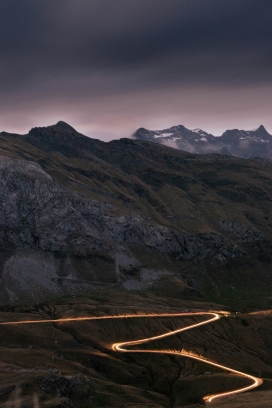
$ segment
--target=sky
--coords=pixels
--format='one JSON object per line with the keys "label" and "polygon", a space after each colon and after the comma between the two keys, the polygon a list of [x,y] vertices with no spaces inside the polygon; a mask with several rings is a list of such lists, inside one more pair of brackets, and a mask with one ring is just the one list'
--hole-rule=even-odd
{"label": "sky", "polygon": [[253,129],[262,124],[272,134],[272,0],[32,0],[0,0],[0,131],[27,133],[31,127],[52,125],[60,120],[65,121],[85,135],[107,141],[113,139],[130,136],[137,128],[162,129],[181,124],[190,129],[200,128],[215,135],[220,135],[227,129]]}

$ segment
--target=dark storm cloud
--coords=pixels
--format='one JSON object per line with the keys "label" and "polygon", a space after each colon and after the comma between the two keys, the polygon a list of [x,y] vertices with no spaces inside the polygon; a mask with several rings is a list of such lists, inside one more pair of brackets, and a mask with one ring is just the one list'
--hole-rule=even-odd
{"label": "dark storm cloud", "polygon": [[[42,1],[2,0],[0,7],[1,24],[0,29],[0,54],[6,66],[1,68],[6,77],[19,82],[40,72],[46,76],[57,74],[59,70],[92,72],[103,69],[117,71],[133,70],[156,66],[156,72],[161,73],[157,78],[162,79],[165,68],[178,81],[194,79],[200,80],[210,79],[210,71],[214,80],[235,76],[236,80],[241,82],[246,78],[254,80],[270,80],[272,31],[271,19],[272,9],[271,1],[241,0],[229,1],[207,0],[170,1],[160,0],[91,0],[72,1],[50,0]],[[194,65],[194,71],[189,73],[187,69]],[[262,68],[261,75],[254,76]],[[14,72],[22,74],[14,78]],[[221,68],[216,76],[216,68]]]}
{"label": "dark storm cloud", "polygon": [[[186,87],[198,87],[203,90],[209,87],[220,90],[230,87],[272,86],[271,63],[272,26],[271,22],[272,0],[90,0],[0,0],[0,110],[6,114],[5,109],[13,105],[23,116],[32,109],[34,115],[39,109],[49,113],[51,108],[61,107],[58,113],[75,110],[80,104],[83,117],[88,105],[92,109],[96,102],[100,107],[110,104],[109,100],[114,94],[120,98],[128,94],[142,100],[151,100],[158,90],[163,90],[168,98],[179,99],[174,95],[177,90],[186,94]],[[126,102],[126,115],[130,113]],[[120,112],[124,108],[120,101]]]}

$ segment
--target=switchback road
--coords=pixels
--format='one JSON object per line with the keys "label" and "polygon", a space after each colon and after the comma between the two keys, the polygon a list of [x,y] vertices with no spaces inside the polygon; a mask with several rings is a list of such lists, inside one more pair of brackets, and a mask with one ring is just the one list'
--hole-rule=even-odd
{"label": "switchback road", "polygon": [[117,352],[128,353],[145,353],[166,354],[185,357],[204,363],[243,377],[248,379],[251,383],[247,386],[234,390],[226,391],[214,394],[208,395],[203,398],[206,402],[211,402],[216,399],[251,390],[259,386],[263,383],[262,379],[253,376],[209,360],[202,356],[195,355],[192,352],[180,351],[140,349],[129,349],[128,347],[136,346],[164,338],[211,323],[221,318],[226,312],[184,312],[180,313],[175,313],[133,314],[113,315],[115,316],[83,317],[64,318],[56,319],[34,320],[7,322],[1,322],[0,325],[19,325],[32,324],[55,323],[64,323],[80,321],[105,320],[115,319],[134,318],[176,317],[197,316],[210,317],[202,321],[173,331],[169,331],[159,335],[151,337],[119,343],[112,344],[112,349]]}

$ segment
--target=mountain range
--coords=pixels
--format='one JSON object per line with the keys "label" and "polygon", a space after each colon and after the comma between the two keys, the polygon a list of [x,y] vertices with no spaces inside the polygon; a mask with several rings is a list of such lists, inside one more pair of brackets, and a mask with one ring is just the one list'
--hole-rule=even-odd
{"label": "mountain range", "polygon": [[190,130],[180,124],[167,129],[154,131],[140,128],[133,134],[133,138],[157,143],[172,147],[189,152],[202,154],[211,153],[217,153],[247,158],[254,157],[262,157],[272,160],[272,137],[262,125],[256,129],[247,131],[235,129],[225,131],[219,138],[200,129]]}

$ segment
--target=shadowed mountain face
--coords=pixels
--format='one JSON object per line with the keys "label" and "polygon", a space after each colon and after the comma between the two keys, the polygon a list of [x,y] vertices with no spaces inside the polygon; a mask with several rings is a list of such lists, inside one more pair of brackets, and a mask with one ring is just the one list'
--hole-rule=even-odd
{"label": "shadowed mountain face", "polygon": [[148,141],[157,143],[194,153],[204,154],[211,153],[217,153],[230,155],[247,158],[256,157],[260,157],[272,159],[272,137],[262,125],[258,128],[254,130],[247,131],[235,129],[225,131],[221,137],[216,137],[200,129],[190,130],[181,125],[172,127],[168,129],[153,131],[141,128],[136,131],[133,136],[135,139]]}
{"label": "shadowed mountain face", "polygon": [[[86,137],[62,121],[53,126],[32,129],[27,135],[0,133],[0,288],[2,302],[15,301],[24,296],[40,300],[49,296],[61,296],[68,293],[86,293],[90,290],[112,287],[118,290],[149,291],[175,298],[222,299],[227,303],[239,298],[270,303],[271,271],[271,235],[272,163],[263,159],[246,159],[216,154],[198,155],[139,140],[123,139],[106,143]],[[261,127],[256,133],[264,134]]]}

